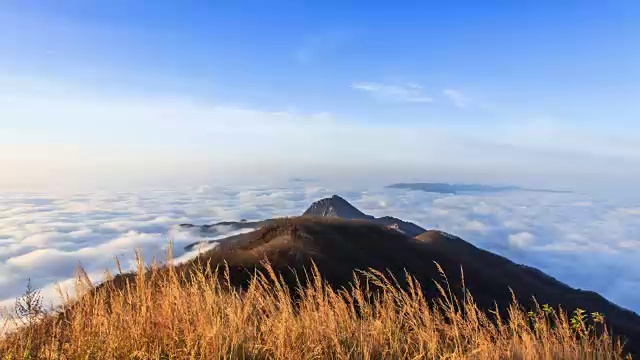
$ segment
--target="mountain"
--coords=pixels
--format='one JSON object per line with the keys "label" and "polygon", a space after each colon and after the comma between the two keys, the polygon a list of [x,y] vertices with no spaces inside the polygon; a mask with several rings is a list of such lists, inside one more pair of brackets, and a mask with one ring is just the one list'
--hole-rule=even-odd
{"label": "mountain", "polygon": [[229,267],[231,278],[237,286],[245,286],[254,270],[264,270],[262,261],[266,258],[292,287],[299,281],[293,274],[292,269],[299,275],[314,264],[331,285],[337,288],[348,285],[353,278],[354,271],[372,269],[391,274],[404,286],[405,270],[416,277],[427,297],[437,297],[438,291],[433,281],[442,278],[436,262],[447,275],[453,293],[462,296],[464,287],[470,291],[479,307],[487,311],[494,310],[496,303],[504,316],[508,316],[506,310],[513,296],[526,308],[535,307],[534,298],[541,304],[548,304],[555,308],[561,306],[568,313],[580,308],[590,312],[599,312],[604,314],[614,334],[628,338],[627,349],[635,353],[640,353],[640,315],[615,305],[596,293],[572,288],[537,269],[512,262],[506,258],[478,248],[458,237],[444,232],[429,230],[414,238],[369,219],[343,219],[336,217],[308,215],[306,216],[271,220],[258,230],[234,236],[226,241],[222,241],[218,247],[199,256],[198,260],[184,265],[183,272],[191,267],[207,264],[213,268],[223,264]]}
{"label": "mountain", "polygon": [[252,228],[257,230],[218,240],[220,246],[198,256],[199,260],[184,264],[185,269],[202,264],[204,259],[211,267],[226,263],[236,284],[242,287],[255,269],[262,269],[261,261],[266,258],[293,285],[297,281],[291,274],[291,269],[302,272],[314,263],[330,284],[336,287],[347,286],[356,270],[373,269],[390,272],[396,279],[403,279],[406,270],[420,281],[427,296],[436,296],[437,290],[433,281],[442,278],[435,263],[439,264],[447,275],[455,294],[461,295],[463,286],[460,280],[464,275],[465,287],[470,290],[479,306],[489,311],[497,305],[504,311],[512,300],[512,293],[518,301],[528,307],[534,306],[533,297],[541,304],[548,304],[556,308],[561,305],[568,313],[578,308],[604,314],[612,331],[629,339],[627,349],[640,355],[640,315],[616,305],[594,292],[575,289],[534,268],[514,263],[506,258],[481,249],[456,236],[440,231],[424,229],[417,225],[391,217],[376,218],[362,212],[341,197],[336,195],[315,202],[299,217],[267,220],[258,222],[226,222],[201,227],[185,224],[184,228],[196,228],[203,232],[218,233],[221,228],[246,229]]}
{"label": "mountain", "polygon": [[426,231],[425,229],[411,222],[404,221],[390,216],[386,216],[374,219],[374,222],[385,226],[389,228],[394,229],[406,235],[411,236],[416,236]]}
{"label": "mountain", "polygon": [[[368,221],[389,227],[409,236],[417,236],[427,230],[413,223],[404,221],[390,216],[386,216],[378,218],[365,214],[339,195],[334,195],[330,197],[321,199],[311,204],[309,208],[301,216],[311,217],[337,218],[351,220],[363,220]],[[228,221],[220,222],[215,224],[198,226],[191,224],[181,224],[180,227],[184,230],[197,231],[199,235],[206,238],[217,237],[244,229],[258,229],[270,223],[274,219],[268,219],[261,221]],[[227,241],[227,239],[217,240],[207,240],[187,245],[184,250],[190,251],[197,249],[199,245],[223,241]]]}
{"label": "mountain", "polygon": [[313,203],[303,214],[303,216],[307,216],[330,217],[348,219],[355,219],[368,220],[375,219],[371,216],[365,214],[338,195],[334,195],[331,197],[322,199]]}
{"label": "mountain", "polygon": [[[224,221],[209,225],[201,225],[201,226],[190,224],[180,224],[179,226],[182,231],[196,231],[200,237],[207,238],[218,237],[222,236],[245,229],[257,229],[271,221],[269,220],[265,220],[263,221]],[[201,245],[217,242],[217,240],[204,240],[199,242],[193,243],[184,247],[186,251],[196,250]]]}
{"label": "mountain", "polygon": [[[307,215],[293,218],[273,219],[256,230],[233,236],[212,249],[184,263],[167,262],[167,266],[138,264],[138,271],[111,276],[78,298],[64,303],[62,309],[24,327],[0,341],[0,352],[21,355],[28,351],[32,358],[48,358],[64,352],[63,358],[91,358],[93,354],[109,353],[112,358],[123,358],[143,352],[153,358],[184,356],[214,358],[226,353],[235,358],[406,358],[423,358],[433,349],[436,358],[486,358],[623,359],[607,337],[586,341],[570,329],[570,321],[555,328],[546,307],[536,308],[533,298],[556,309],[562,304],[562,314],[580,308],[604,314],[611,334],[626,336],[628,353],[640,354],[639,316],[614,305],[595,293],[576,290],[534,269],[516,264],[503,257],[481,250],[458,237],[439,231],[427,231],[416,237],[407,236],[396,229],[370,220]],[[544,319],[550,319],[552,330],[534,335]],[[77,284],[84,286],[92,284],[81,268]],[[528,310],[533,310],[534,319],[528,320]],[[486,312],[487,317],[476,316],[477,311]],[[494,324],[498,313],[501,326]],[[465,303],[462,308],[454,297]],[[408,292],[395,291],[399,286]],[[378,281],[383,275],[388,281]]]}
{"label": "mountain", "polygon": [[416,236],[426,231],[425,229],[415,224],[398,219],[390,216],[386,216],[378,218],[365,214],[341,197],[334,194],[332,197],[322,199],[313,203],[303,214],[303,216],[310,216],[336,218],[355,220],[365,220],[389,227],[410,236]]}

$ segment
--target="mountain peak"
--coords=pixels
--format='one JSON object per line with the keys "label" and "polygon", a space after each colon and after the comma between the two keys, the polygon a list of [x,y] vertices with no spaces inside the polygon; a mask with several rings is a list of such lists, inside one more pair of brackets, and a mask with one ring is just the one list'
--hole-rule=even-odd
{"label": "mountain peak", "polygon": [[391,226],[401,232],[411,237],[416,236],[426,231],[421,227],[410,222],[406,222],[396,218],[387,216],[378,218],[364,213],[351,204],[346,200],[338,195],[333,195],[330,197],[324,198],[313,203],[303,214],[303,216],[310,216],[321,217],[338,218],[352,220],[366,220],[371,221],[383,226]]}
{"label": "mountain peak", "polygon": [[372,217],[365,214],[358,209],[343,198],[337,195],[333,195],[333,196],[316,201],[303,213],[303,216],[335,217],[346,219],[372,219]]}

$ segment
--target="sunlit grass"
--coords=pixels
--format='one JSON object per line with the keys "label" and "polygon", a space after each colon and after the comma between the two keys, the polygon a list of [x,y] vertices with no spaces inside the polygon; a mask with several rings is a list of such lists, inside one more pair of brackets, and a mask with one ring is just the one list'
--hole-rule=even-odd
{"label": "sunlit grass", "polygon": [[[316,269],[309,269],[309,276],[292,291],[267,263],[265,272],[256,272],[246,290],[234,287],[225,268],[178,272],[169,259],[163,268],[155,264],[147,266],[139,259],[137,274],[121,282],[107,281],[97,291],[81,269],[77,281],[77,301],[61,293],[63,306],[55,313],[29,320],[18,329],[0,340],[0,353],[6,359],[380,359],[622,359],[621,345],[609,335],[602,319],[594,315],[595,322],[580,314],[570,317],[561,310],[543,306],[527,311],[514,302],[508,310],[508,316],[502,318],[497,311],[489,314],[480,310],[469,293],[462,298],[455,297],[448,288],[446,277],[437,280],[441,295],[438,299],[425,299],[419,284],[407,275],[407,287],[401,288],[394,279],[374,270],[354,275],[352,286],[347,289],[335,289],[325,283]],[[26,320],[14,318],[14,322]]]}

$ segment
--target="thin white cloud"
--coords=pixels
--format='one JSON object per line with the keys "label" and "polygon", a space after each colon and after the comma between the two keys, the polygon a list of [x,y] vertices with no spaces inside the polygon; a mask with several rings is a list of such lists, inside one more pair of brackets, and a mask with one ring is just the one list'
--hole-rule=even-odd
{"label": "thin white cloud", "polygon": [[535,242],[535,236],[528,232],[522,232],[518,233],[509,235],[508,241],[510,246],[517,248],[527,248],[532,246]]}
{"label": "thin white cloud", "polygon": [[[439,169],[461,173],[476,171],[523,178],[544,174],[545,180],[556,174],[562,181],[574,183],[577,177],[631,183],[640,177],[640,142],[620,140],[634,135],[612,137],[579,129],[523,122],[488,124],[480,128],[451,127],[446,121],[434,122],[416,118],[399,119],[393,122],[379,120],[374,113],[360,119],[350,119],[324,112],[278,111],[231,106],[206,99],[194,99],[187,96],[117,96],[94,89],[83,89],[26,79],[2,78],[0,73],[0,168],[6,170],[0,178],[0,189],[84,186],[91,188],[97,185],[112,187],[191,185],[201,184],[214,177],[225,177],[234,181],[262,176],[266,178],[286,178],[304,172],[306,176],[320,177],[325,174],[360,175],[364,172],[380,176],[403,171],[403,175],[419,171],[432,173]],[[351,84],[353,88],[388,103],[427,103],[433,100],[418,84],[390,85],[364,82]],[[627,159],[624,163],[602,159],[602,155]],[[322,139],[322,146],[310,146],[310,140]]]}
{"label": "thin white cloud", "polygon": [[430,103],[434,101],[432,97],[425,94],[421,85],[413,83],[409,83],[400,85],[393,85],[370,82],[356,82],[351,84],[351,88],[357,90],[366,92],[377,99],[384,101],[408,103]]}
{"label": "thin white cloud", "polygon": [[456,107],[463,108],[469,105],[472,101],[473,100],[462,92],[463,91],[452,89],[445,89],[444,88],[443,93],[449,100],[451,100]]}

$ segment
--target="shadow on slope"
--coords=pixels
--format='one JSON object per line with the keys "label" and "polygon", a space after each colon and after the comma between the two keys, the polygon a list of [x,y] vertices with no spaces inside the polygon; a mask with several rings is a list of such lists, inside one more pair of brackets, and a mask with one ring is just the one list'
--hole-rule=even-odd
{"label": "shadow on slope", "polygon": [[440,231],[428,231],[414,238],[405,235],[397,230],[365,220],[348,220],[305,216],[296,218],[278,219],[272,221],[260,229],[249,233],[234,236],[233,241],[222,241],[220,246],[179,267],[180,271],[189,271],[204,266],[214,268],[226,263],[229,267],[232,281],[238,286],[246,286],[255,270],[264,270],[262,261],[267,259],[292,287],[298,282],[292,271],[302,274],[314,263],[326,280],[334,287],[347,286],[353,279],[353,271],[372,269],[390,273],[404,286],[405,270],[419,280],[427,297],[432,298],[439,295],[433,280],[441,279],[436,263],[442,267],[455,294],[461,296],[463,292],[462,278],[480,308],[490,311],[497,304],[500,309],[507,309],[514,296],[518,302],[526,307],[535,307],[534,298],[541,304],[548,304],[556,308],[561,305],[568,313],[580,307],[590,312],[602,312],[615,333],[624,335],[629,339],[628,349],[635,353],[640,352],[640,318],[637,314],[617,306],[596,293],[574,289],[534,268],[516,264],[501,256],[482,250],[459,238]]}
{"label": "shadow on slope", "polygon": [[[536,307],[533,297],[540,304],[548,304],[554,308],[561,307],[569,313],[579,308],[604,314],[607,322],[614,335],[621,335],[628,340],[626,350],[640,355],[640,318],[637,314],[617,306],[596,293],[574,289],[536,269],[516,264],[503,257],[480,249],[455,236],[439,231],[427,231],[416,237],[410,237],[393,227],[367,220],[347,220],[335,217],[302,216],[293,218],[273,219],[257,230],[234,236],[219,243],[218,247],[174,268],[182,279],[190,279],[191,275],[211,269],[210,274],[223,274],[214,270],[220,267],[228,267],[231,285],[246,289],[256,271],[265,272],[267,262],[291,289],[307,281],[304,276],[314,264],[325,281],[334,288],[350,287],[355,272],[374,269],[396,278],[400,287],[406,288],[405,280],[407,272],[420,282],[424,295],[429,299],[438,298],[440,293],[434,282],[442,278],[438,265],[442,268],[455,295],[462,297],[465,289],[471,293],[479,308],[485,311],[495,310],[496,304],[504,316],[514,299],[528,309]],[[135,282],[136,274],[121,274],[94,289],[98,292],[107,285],[121,289]],[[154,271],[148,271],[145,276],[154,276]],[[156,271],[168,271],[161,268]]]}

